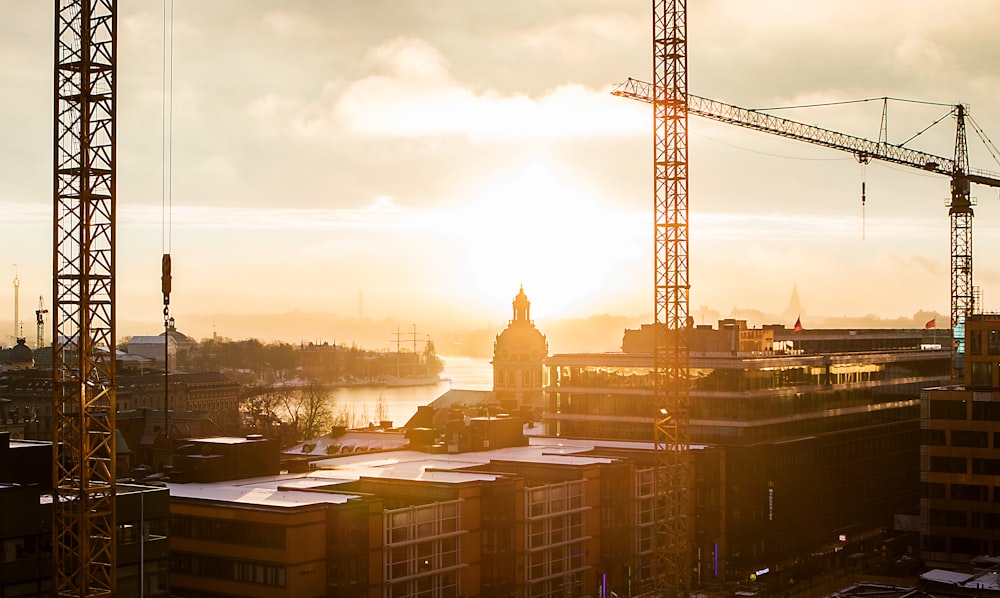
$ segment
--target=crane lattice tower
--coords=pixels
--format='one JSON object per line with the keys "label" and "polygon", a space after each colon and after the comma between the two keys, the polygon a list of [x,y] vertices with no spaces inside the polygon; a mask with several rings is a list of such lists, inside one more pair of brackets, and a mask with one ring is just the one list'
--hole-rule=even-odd
{"label": "crane lattice tower", "polygon": [[687,29],[685,0],[653,0],[654,201],[654,277],[655,281],[654,358],[655,446],[654,579],[657,592],[666,596],[685,597],[690,583],[689,498],[690,464],[689,446],[690,392],[688,377],[690,358],[689,336],[688,209]]}
{"label": "crane lattice tower", "polygon": [[55,19],[53,313],[53,580],[56,596],[98,597],[115,595],[116,523],[115,500],[115,335],[114,330],[115,276],[115,166],[116,0],[56,0]]}

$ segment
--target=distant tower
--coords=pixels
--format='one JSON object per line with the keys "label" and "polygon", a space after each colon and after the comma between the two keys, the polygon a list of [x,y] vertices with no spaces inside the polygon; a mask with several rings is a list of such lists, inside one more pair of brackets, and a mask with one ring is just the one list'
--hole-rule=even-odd
{"label": "distant tower", "polygon": [[506,329],[496,337],[493,362],[494,378],[494,394],[503,408],[512,411],[522,408],[531,409],[542,409],[542,381],[543,365],[548,349],[545,337],[535,327],[530,318],[530,303],[522,287],[513,301],[513,317]]}
{"label": "distant tower", "polygon": [[794,317],[799,317],[800,315],[805,313],[801,305],[797,288],[797,284],[793,283],[793,287],[788,307],[785,309],[783,316],[787,319]]}
{"label": "distant tower", "polygon": [[15,276],[13,281],[14,295],[14,331],[13,336],[16,341],[20,337],[19,302],[19,279],[15,271]]}

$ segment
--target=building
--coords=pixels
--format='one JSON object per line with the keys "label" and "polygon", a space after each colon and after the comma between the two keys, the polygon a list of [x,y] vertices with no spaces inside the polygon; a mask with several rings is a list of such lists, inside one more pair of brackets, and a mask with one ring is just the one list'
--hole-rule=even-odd
{"label": "building", "polygon": [[[318,460],[308,472],[257,471],[258,477],[246,479],[204,478],[197,481],[169,483],[171,498],[171,592],[177,596],[322,596],[386,598],[417,596],[460,597],[522,597],[626,595],[641,588],[642,561],[635,558],[636,546],[648,551],[652,536],[652,473],[648,443],[612,443],[606,447],[587,441],[538,438],[511,446],[459,453],[400,450],[389,453],[359,453]],[[233,439],[231,459],[246,445]]]}
{"label": "building", "polygon": [[1000,405],[1000,314],[969,315],[965,325],[966,343],[964,383],[926,389],[921,396],[921,445],[920,462],[921,490],[920,513],[921,556],[926,562],[946,564],[967,563],[978,556],[1000,554]]}
{"label": "building", "polygon": [[536,411],[542,409],[542,383],[543,363],[548,352],[548,346],[544,335],[539,332],[530,318],[530,303],[522,287],[512,302],[513,310],[513,318],[505,329],[496,338],[494,345],[493,365],[494,381],[493,391],[502,408],[511,412],[523,409],[530,411]]}
{"label": "building", "polygon": [[[240,428],[239,404],[241,388],[239,384],[220,372],[170,372],[167,377],[169,388],[169,410],[180,412],[203,412],[228,434],[237,434]],[[164,391],[164,374],[160,372],[140,375],[118,375],[117,405],[120,411],[143,409],[148,410],[163,410],[166,398]]]}
{"label": "building", "polygon": [[[891,527],[895,513],[916,511],[919,498],[919,464],[920,390],[949,380],[951,358],[947,349],[927,348],[922,331],[855,330],[791,331],[775,325],[751,332],[742,321],[721,321],[719,327],[699,326],[691,330],[691,389],[690,442],[699,446],[693,453],[694,562],[698,569],[726,579],[741,579],[758,570],[783,571],[796,567],[802,554],[830,554],[858,548]],[[552,437],[642,441],[651,441],[653,426],[651,327],[626,332],[621,353],[551,355],[546,361],[544,431]]]}
{"label": "building", "polygon": [[148,409],[138,409],[117,412],[116,423],[121,445],[117,446],[119,467],[124,468],[131,473],[136,467],[140,470],[137,475],[150,472],[161,472],[171,465],[174,447],[177,442],[192,438],[206,438],[224,436],[225,432],[203,412],[170,412],[166,418],[162,410]]}
{"label": "building", "polygon": [[[0,514],[0,577],[0,597],[46,597],[52,595],[52,443],[11,440],[7,434],[0,434]],[[130,483],[118,483],[116,487],[117,557],[117,590],[119,596],[167,597],[168,593],[168,551],[167,532],[169,501],[166,488]],[[140,579],[144,580],[143,591],[139,588]]]}
{"label": "building", "polygon": [[[165,357],[165,351],[170,364],[175,364],[177,356],[177,342],[173,336],[134,336],[127,342],[127,354],[134,355],[146,358],[158,364],[162,367]],[[164,346],[166,338],[166,347]]]}
{"label": "building", "polygon": [[7,352],[7,357],[6,362],[0,365],[3,369],[20,370],[30,369],[34,367],[34,358],[33,351],[27,346],[25,338],[16,338],[16,344]]}

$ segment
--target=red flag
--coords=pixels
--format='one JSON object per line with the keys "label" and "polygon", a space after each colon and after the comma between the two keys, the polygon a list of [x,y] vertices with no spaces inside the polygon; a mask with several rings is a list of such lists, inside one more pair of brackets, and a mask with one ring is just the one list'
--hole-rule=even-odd
{"label": "red flag", "polygon": [[925,323],[925,329],[931,329],[936,327],[936,318],[932,318],[932,319]]}
{"label": "red flag", "polygon": [[797,319],[794,325],[794,329],[792,329],[796,332],[802,331],[803,327],[801,323],[800,317],[797,317]]}

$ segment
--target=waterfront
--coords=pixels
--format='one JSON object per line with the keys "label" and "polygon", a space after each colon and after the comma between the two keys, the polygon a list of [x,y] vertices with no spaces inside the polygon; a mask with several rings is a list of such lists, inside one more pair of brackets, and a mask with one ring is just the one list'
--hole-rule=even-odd
{"label": "waterfront", "polygon": [[405,424],[416,411],[419,406],[428,404],[452,388],[467,390],[492,390],[492,366],[488,358],[477,358],[440,356],[446,366],[441,375],[442,381],[436,384],[415,386],[382,386],[344,387],[333,389],[330,394],[335,414],[345,413],[355,426],[361,426],[379,419],[377,413],[380,396],[385,408],[385,418],[397,426]]}

